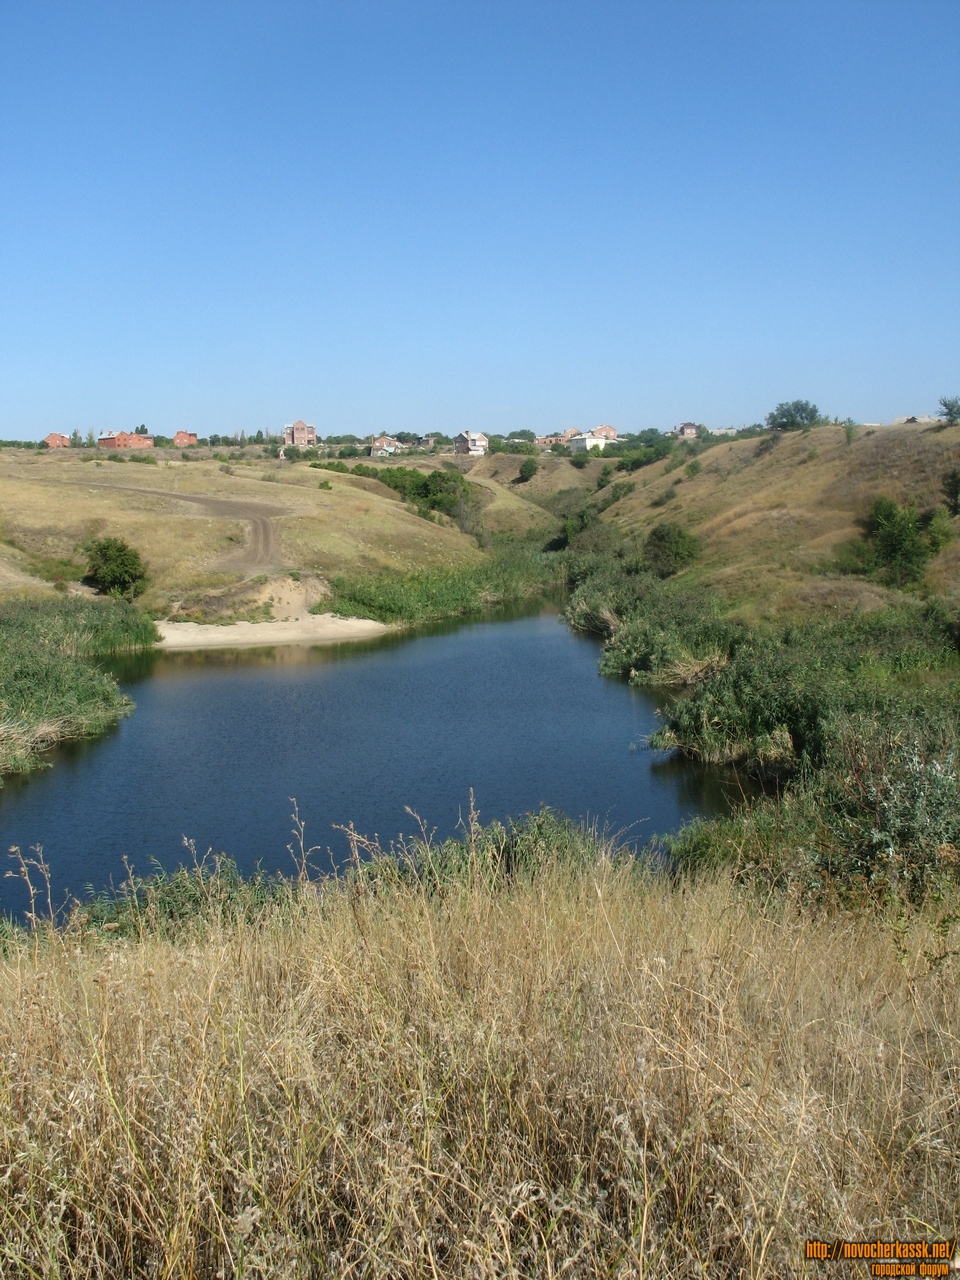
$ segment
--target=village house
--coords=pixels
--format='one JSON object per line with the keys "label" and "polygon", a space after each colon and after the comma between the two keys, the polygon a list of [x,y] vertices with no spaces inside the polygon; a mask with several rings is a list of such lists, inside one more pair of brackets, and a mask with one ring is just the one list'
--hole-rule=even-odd
{"label": "village house", "polygon": [[488,438],[482,433],[477,433],[466,431],[457,435],[454,444],[455,454],[475,457],[484,456],[489,446]]}
{"label": "village house", "polygon": [[597,434],[593,432],[589,432],[572,436],[565,442],[573,453],[586,452],[593,448],[603,450],[610,440],[607,436]]}
{"label": "village house", "polygon": [[390,456],[399,451],[401,447],[397,440],[382,433],[374,439],[371,444],[371,456],[382,457]]}
{"label": "village house", "polygon": [[308,447],[317,445],[317,435],[315,426],[307,424],[303,420],[298,420],[292,424],[284,425],[284,446]]}
{"label": "village house", "polygon": [[684,422],[674,428],[672,434],[679,439],[693,439],[697,438],[698,430],[697,424],[690,422]]}
{"label": "village house", "polygon": [[51,449],[60,448],[67,448],[71,445],[69,438],[61,433],[52,432],[44,438],[43,442]]}
{"label": "village house", "polygon": [[617,430],[608,424],[603,424],[593,429],[591,434],[596,437],[601,437],[609,441],[615,441],[618,435]]}
{"label": "village house", "polygon": [[577,428],[569,428],[561,434],[555,434],[536,437],[535,443],[543,447],[549,447],[555,444],[567,444],[571,438],[580,434]]}
{"label": "village house", "polygon": [[173,437],[173,443],[175,447],[182,448],[197,444],[198,438],[197,433],[189,432],[182,430],[178,430]]}
{"label": "village house", "polygon": [[109,449],[135,449],[154,448],[154,440],[152,436],[138,434],[134,432],[122,432],[107,433],[100,436],[97,441],[98,447]]}

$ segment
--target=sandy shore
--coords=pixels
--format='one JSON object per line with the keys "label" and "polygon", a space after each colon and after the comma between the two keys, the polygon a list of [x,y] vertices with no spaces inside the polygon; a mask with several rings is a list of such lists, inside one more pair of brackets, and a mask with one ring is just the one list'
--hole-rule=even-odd
{"label": "sandy shore", "polygon": [[212,625],[187,622],[157,622],[162,639],[157,647],[168,650],[187,650],[217,648],[257,647],[296,644],[332,644],[374,638],[392,630],[389,626],[372,620],[340,618],[332,614],[304,615],[285,621],[252,623],[240,622],[224,625]]}

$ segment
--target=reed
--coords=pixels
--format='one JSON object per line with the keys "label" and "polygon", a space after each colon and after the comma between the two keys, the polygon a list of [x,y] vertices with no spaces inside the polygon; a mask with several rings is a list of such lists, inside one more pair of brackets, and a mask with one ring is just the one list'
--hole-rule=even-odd
{"label": "reed", "polygon": [[759,901],[723,874],[680,882],[652,874],[609,843],[541,815],[517,830],[472,827],[460,845],[386,861],[374,847],[374,863],[339,881],[295,881],[234,911],[209,879],[191,916],[163,923],[143,889],[117,906],[123,920],[77,911],[64,930],[42,925],[7,936],[0,970],[0,1270],[6,1276],[607,1276],[800,1275],[806,1236],[955,1236],[960,1187],[960,992],[955,915],[810,914],[788,896]]}
{"label": "reed", "polygon": [[87,659],[148,646],[157,636],[153,622],[124,602],[115,600],[23,598],[4,601],[0,608],[0,774],[24,771],[37,765],[44,751],[57,743],[102,732],[133,708],[132,701],[120,692],[114,678]]}

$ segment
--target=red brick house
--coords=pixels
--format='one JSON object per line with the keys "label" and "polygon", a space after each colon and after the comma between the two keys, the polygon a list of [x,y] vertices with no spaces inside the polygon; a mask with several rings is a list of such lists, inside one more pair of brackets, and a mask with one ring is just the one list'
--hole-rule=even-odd
{"label": "red brick house", "polygon": [[198,438],[197,433],[188,432],[183,430],[178,430],[173,437],[173,443],[175,447],[181,448],[197,444]]}
{"label": "red brick house", "polygon": [[122,432],[108,433],[99,437],[98,442],[98,447],[112,449],[137,449],[154,448],[154,440],[152,436]]}
{"label": "red brick house", "polygon": [[43,442],[51,449],[60,448],[68,448],[70,445],[70,439],[61,433],[52,432],[45,437]]}
{"label": "red brick house", "polygon": [[315,446],[317,442],[316,428],[301,420],[297,421],[284,427],[284,445],[289,446]]}

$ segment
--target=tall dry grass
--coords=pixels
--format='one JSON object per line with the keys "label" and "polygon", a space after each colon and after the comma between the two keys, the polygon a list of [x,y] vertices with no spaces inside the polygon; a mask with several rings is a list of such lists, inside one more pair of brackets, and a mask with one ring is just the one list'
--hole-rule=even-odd
{"label": "tall dry grass", "polygon": [[0,1274],[7,1276],[757,1276],[801,1273],[804,1236],[956,1235],[960,1184],[960,1024],[955,925],[919,915],[888,920],[803,914],[789,900],[759,904],[724,879],[674,885],[613,857],[514,859],[512,874],[479,875],[467,845],[463,874],[436,881],[388,876],[293,888],[252,914],[209,913],[167,929],[137,907],[128,938],[76,916],[67,930],[39,930],[7,940],[0,986]]}

